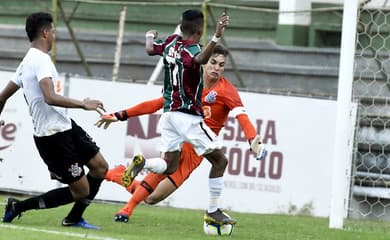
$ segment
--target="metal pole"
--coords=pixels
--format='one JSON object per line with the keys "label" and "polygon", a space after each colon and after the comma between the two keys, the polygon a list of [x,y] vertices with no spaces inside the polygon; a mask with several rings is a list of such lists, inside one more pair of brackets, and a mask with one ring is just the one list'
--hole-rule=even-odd
{"label": "metal pole", "polygon": [[92,76],[92,74],[88,65],[83,54],[78,41],[72,28],[70,25],[70,20],[68,19],[67,18],[64,10],[62,6],[61,2],[58,2],[58,7],[63,17],[64,21],[72,40],[78,54],[82,62],[86,72],[88,76]]}
{"label": "metal pole", "polygon": [[113,70],[112,77],[112,81],[117,81],[119,77],[119,71],[121,52],[123,39],[124,29],[126,17],[127,10],[127,6],[122,6],[120,13],[119,24],[118,31],[118,35],[116,43],[116,49],[115,53]]}
{"label": "metal pole", "polygon": [[351,166],[348,163],[351,157],[349,148],[351,147],[348,142],[351,137],[351,133],[346,129],[351,129],[351,116],[352,102],[351,104],[354,63],[354,59],[356,42],[357,17],[359,0],[344,0],[341,47],[339,71],[337,102],[336,132],[335,137],[332,176],[331,203],[330,205],[329,228],[343,228],[346,207],[345,203],[348,190],[348,178],[347,174]]}
{"label": "metal pole", "polygon": [[[52,11],[53,23],[56,29],[57,27],[57,21],[58,17],[57,12],[57,1],[61,1],[59,0],[52,0]],[[54,38],[52,43],[51,54],[51,58],[53,63],[55,64],[56,62],[56,53],[57,55],[56,46],[56,35],[55,33]]]}
{"label": "metal pole", "polygon": [[207,8],[207,1],[203,1],[202,4],[202,12],[204,16],[203,33],[201,41],[203,46],[206,46],[207,42],[207,20],[208,22],[207,17],[208,13]]}

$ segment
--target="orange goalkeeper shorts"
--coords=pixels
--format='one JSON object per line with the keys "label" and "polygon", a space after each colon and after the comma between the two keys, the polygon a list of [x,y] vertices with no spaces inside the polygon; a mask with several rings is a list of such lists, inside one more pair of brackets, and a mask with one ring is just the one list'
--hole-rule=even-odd
{"label": "orange goalkeeper shorts", "polygon": [[172,174],[167,177],[175,184],[178,189],[183,183],[190,175],[200,164],[203,159],[203,156],[198,156],[195,151],[191,144],[185,142],[183,144],[180,159],[179,166],[177,170]]}

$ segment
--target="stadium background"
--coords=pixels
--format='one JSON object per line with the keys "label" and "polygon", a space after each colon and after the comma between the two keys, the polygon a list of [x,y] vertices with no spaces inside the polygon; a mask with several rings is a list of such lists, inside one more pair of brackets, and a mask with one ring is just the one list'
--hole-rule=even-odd
{"label": "stadium background", "polygon": [[[226,40],[236,66],[228,65],[226,74],[240,90],[275,95],[302,97],[312,99],[335,100],[337,93],[338,65],[341,34],[342,10],[341,1],[313,1],[307,9],[307,1],[291,1],[304,3],[305,9],[301,9],[300,4],[295,7],[298,12],[304,10],[303,15],[310,15],[309,25],[280,24],[279,1],[211,1],[221,6],[212,6],[208,13],[219,13],[226,5],[230,5],[229,12],[233,20],[230,28],[226,35]],[[71,16],[71,24],[86,60],[90,73],[86,69],[82,63],[60,13],[58,19],[56,60],[59,71],[71,75],[89,75],[95,79],[104,80],[111,80],[112,70],[121,4],[108,4],[88,3],[66,0],[61,1],[67,16]],[[164,1],[145,1],[147,4],[139,4],[132,1],[122,1],[129,4],[127,12],[119,78],[119,82],[146,83],[159,58],[148,58],[143,51],[143,36],[145,31],[151,27],[158,29],[162,36],[172,33],[177,23],[177,13],[190,7],[201,7],[201,2],[194,6],[190,0],[167,6]],[[370,138],[367,144],[354,143],[355,150],[363,149],[363,153],[356,153],[354,173],[360,172],[360,178],[352,182],[375,191],[367,195],[364,187],[354,193],[352,187],[349,217],[389,218],[385,214],[388,207],[387,195],[387,143],[381,143],[374,149],[375,143]],[[0,2],[0,47],[0,69],[5,70],[13,70],[28,47],[23,28],[24,17],[32,11],[42,10],[51,11],[52,1],[5,1]],[[372,135],[371,131],[378,132],[382,127],[386,132],[387,118],[383,120],[381,116],[369,114],[369,118],[359,118],[358,126],[369,127],[362,132],[356,131],[362,142]],[[375,31],[387,33],[387,9],[376,14],[368,10],[361,12],[361,21],[371,25],[384,26],[383,30]],[[386,77],[376,78],[377,71],[369,67],[364,76],[359,78],[355,88],[358,92],[367,88],[372,82],[387,85]],[[368,41],[363,37],[359,39],[360,49],[368,48],[378,50],[387,57],[386,49],[388,42],[384,40],[377,40],[368,34]],[[374,105],[374,99],[380,102],[387,101],[387,92],[378,94],[370,91],[361,99],[363,104]],[[387,1],[368,1],[373,6],[382,6]],[[213,32],[212,16],[209,16],[208,34]],[[356,65],[363,66],[361,59],[365,57],[364,52]],[[321,122],[316,122],[317,126],[321,126]],[[162,81],[160,76],[157,85]]]}

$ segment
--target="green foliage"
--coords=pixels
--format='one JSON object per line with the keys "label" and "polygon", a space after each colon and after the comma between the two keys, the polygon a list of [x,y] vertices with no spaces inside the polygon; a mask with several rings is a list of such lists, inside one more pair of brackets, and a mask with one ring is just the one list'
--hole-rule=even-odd
{"label": "green foliage", "polygon": [[[12,224],[0,223],[0,239],[46,240],[101,239],[156,239],[160,240],[191,239],[197,240],[202,239],[257,239],[278,240],[282,239],[297,240],[354,240],[358,239],[371,240],[390,239],[390,222],[348,220],[344,230],[328,229],[328,219],[303,216],[249,214],[228,212],[239,221],[235,228],[231,237],[220,237],[206,236],[202,229],[202,221],[204,211],[140,205],[134,212],[128,223],[117,223],[113,221],[113,214],[123,206],[109,203],[93,203],[89,208],[84,217],[90,222],[103,228],[99,231],[68,228],[60,226],[60,222],[69,210],[70,206],[44,210],[25,212],[20,219],[15,219]],[[0,197],[0,201],[4,201],[6,196]],[[261,202],[254,202],[254,204],[261,204]]]}

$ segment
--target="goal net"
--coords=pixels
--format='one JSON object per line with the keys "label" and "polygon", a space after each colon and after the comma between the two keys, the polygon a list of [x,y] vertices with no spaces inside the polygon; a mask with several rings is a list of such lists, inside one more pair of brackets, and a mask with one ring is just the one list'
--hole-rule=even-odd
{"label": "goal net", "polygon": [[348,214],[350,218],[385,219],[390,220],[390,182],[390,60],[390,4],[385,0],[375,6],[369,4],[361,6],[358,19],[353,90],[353,95],[359,104],[355,138],[350,197],[350,201]]}

